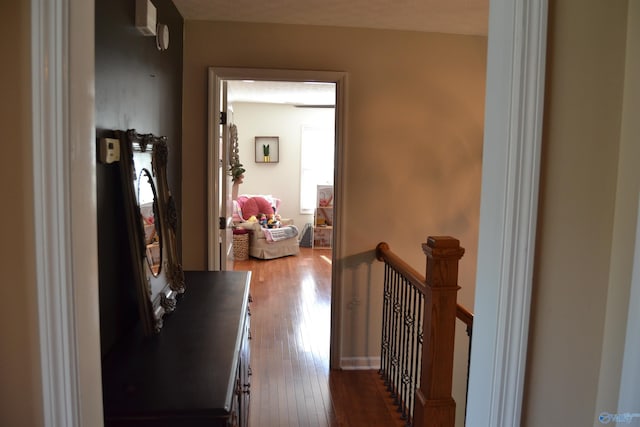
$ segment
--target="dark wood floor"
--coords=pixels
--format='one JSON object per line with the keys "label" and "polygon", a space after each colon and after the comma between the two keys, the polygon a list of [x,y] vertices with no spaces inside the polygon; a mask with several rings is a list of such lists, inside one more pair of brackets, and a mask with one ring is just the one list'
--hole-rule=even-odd
{"label": "dark wood floor", "polygon": [[251,307],[251,363],[252,371],[250,427],[359,426],[399,427],[403,425],[375,371],[342,371],[329,369],[330,298],[331,256],[330,251],[301,248],[301,255],[271,260],[236,261],[235,270],[252,270],[251,292],[253,300]]}

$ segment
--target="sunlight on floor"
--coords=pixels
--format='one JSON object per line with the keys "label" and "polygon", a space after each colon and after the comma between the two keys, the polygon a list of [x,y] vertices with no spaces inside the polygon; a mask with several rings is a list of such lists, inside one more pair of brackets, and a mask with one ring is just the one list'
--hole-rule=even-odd
{"label": "sunlight on floor", "polygon": [[322,255],[319,257],[329,264],[332,264],[332,262],[331,258],[328,257],[324,255]]}
{"label": "sunlight on floor", "polygon": [[318,365],[326,365],[329,353],[330,321],[330,300],[323,299],[319,294],[318,286],[313,276],[309,275],[302,280],[300,291],[300,303],[299,307],[301,316],[298,323],[294,327],[299,341],[302,345],[300,350],[312,354]]}

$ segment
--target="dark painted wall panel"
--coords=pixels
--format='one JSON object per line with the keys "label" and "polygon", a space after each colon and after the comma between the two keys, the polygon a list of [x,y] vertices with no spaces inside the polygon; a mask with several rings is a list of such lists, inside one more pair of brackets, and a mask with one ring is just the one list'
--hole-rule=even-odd
{"label": "dark painted wall panel", "polygon": [[[170,0],[152,0],[157,9],[157,21],[168,25],[170,33],[169,49],[165,51],[158,51],[154,36],[143,36],[135,27],[135,0],[96,0],[95,49],[96,78],[95,83],[96,138],[112,135],[113,130],[135,129],[140,132],[167,136],[169,149],[168,181],[179,211],[182,205],[181,186],[182,45],[184,20]],[[106,354],[113,344],[138,321],[138,311],[128,246],[119,168],[118,163],[110,165],[98,164],[97,175],[98,234],[101,336],[102,354]],[[178,249],[182,236],[178,234]]]}

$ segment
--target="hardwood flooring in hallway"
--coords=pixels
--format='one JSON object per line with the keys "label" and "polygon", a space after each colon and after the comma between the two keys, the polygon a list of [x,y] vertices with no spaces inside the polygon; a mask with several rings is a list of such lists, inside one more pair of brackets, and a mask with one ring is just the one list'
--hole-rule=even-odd
{"label": "hardwood flooring in hallway", "polygon": [[331,258],[330,251],[301,248],[301,255],[271,260],[258,260],[236,261],[235,270],[252,270],[251,293],[251,357],[252,379],[249,423],[251,427],[331,427],[335,426],[354,427],[364,426],[399,427],[405,425],[391,403],[375,371],[342,371],[329,369]]}

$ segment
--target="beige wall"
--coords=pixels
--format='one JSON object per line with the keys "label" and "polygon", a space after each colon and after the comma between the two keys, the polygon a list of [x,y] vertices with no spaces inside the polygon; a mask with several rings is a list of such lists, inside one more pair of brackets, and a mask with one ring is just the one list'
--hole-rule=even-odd
{"label": "beige wall", "polygon": [[[524,403],[524,426],[570,425],[581,426],[593,425],[597,411],[615,412],[615,406],[597,408],[597,395],[602,352],[605,341],[603,337],[608,293],[613,280],[625,279],[628,293],[629,260],[611,263],[611,252],[634,246],[622,235],[634,233],[638,172],[633,173],[633,188],[623,190],[616,199],[625,56],[626,2],[599,0],[567,0],[550,3],[549,38],[539,217],[528,362]],[[615,225],[617,237],[611,237]],[[633,200],[621,201],[628,196]]]}
{"label": "beige wall", "polygon": [[[183,141],[183,259],[186,270],[206,267],[205,189],[207,66],[344,71],[348,73],[344,174],[342,256],[338,261],[342,298],[342,361],[350,365],[368,364],[379,355],[382,267],[374,258],[373,250],[378,242],[386,240],[394,251],[421,272],[425,271],[425,258],[420,247],[428,235],[450,235],[458,237],[467,251],[461,263],[460,300],[469,307],[473,306],[478,227],[487,38],[410,32],[275,25],[217,23],[190,21],[185,23]],[[461,401],[464,391],[465,348],[461,346],[456,377],[457,399]]]}
{"label": "beige wall", "polygon": [[[638,78],[640,74],[640,1],[629,1],[628,9],[624,89],[621,131],[611,259],[607,296],[606,317],[598,394],[595,416],[601,411],[616,412],[621,375],[621,367],[627,322],[628,309],[637,311],[638,307],[629,307],[630,288],[635,240],[634,239],[638,215],[638,199],[640,188],[640,169],[637,164],[640,157],[640,144],[637,139],[640,134],[640,82]],[[640,402],[637,408],[626,408],[632,412],[640,407]]]}
{"label": "beige wall", "polygon": [[40,388],[37,317],[37,299],[35,282],[33,233],[32,166],[30,104],[30,15],[29,2],[1,2],[0,15],[5,18],[4,36],[0,40],[0,50],[5,58],[11,58],[11,66],[0,67],[3,100],[0,104],[0,116],[3,132],[3,153],[0,157],[0,180],[4,202],[1,211],[0,270],[2,274],[0,285],[0,298],[3,302],[0,317],[0,426],[36,426],[42,424],[42,404]]}
{"label": "beige wall", "polygon": [[[486,38],[403,32],[249,24],[231,24],[188,21],[185,26],[184,111],[183,152],[185,204],[183,208],[184,260],[185,268],[202,268],[205,264],[205,219],[206,67],[222,66],[331,70],[349,72],[346,155],[346,168],[347,255],[371,250],[380,239],[387,239],[396,250],[405,242],[404,255],[422,270],[424,259],[419,246],[428,234],[451,233],[460,237],[468,251],[466,263],[473,269],[477,228],[486,46]],[[467,271],[468,281],[473,283],[474,271]]]}
{"label": "beige wall", "polygon": [[[472,305],[479,202],[486,49],[486,38],[407,32],[276,25],[216,23],[189,21],[185,23],[183,162],[183,261],[186,269],[204,268],[206,264],[205,190],[207,66],[217,66],[346,71],[349,75],[347,118],[348,124],[345,146],[344,243],[345,263],[362,253],[368,261],[376,244],[383,240],[421,272],[425,262],[420,246],[429,234],[450,234],[459,238],[467,249],[462,268],[462,295],[467,304]],[[350,279],[345,284],[351,293],[354,287],[369,286],[374,279]],[[365,355],[369,352],[359,344],[353,350],[354,354]]]}

